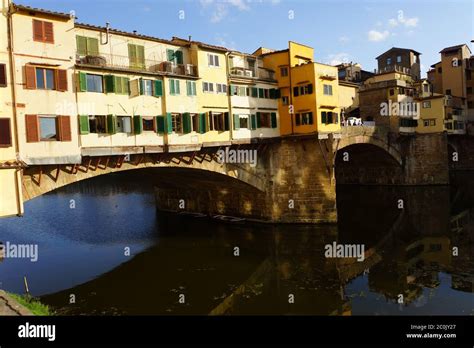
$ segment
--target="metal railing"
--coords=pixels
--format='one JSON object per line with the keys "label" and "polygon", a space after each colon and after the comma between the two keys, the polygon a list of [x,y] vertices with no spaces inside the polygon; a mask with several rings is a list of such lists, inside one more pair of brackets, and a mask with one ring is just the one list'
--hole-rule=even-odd
{"label": "metal railing", "polygon": [[106,54],[92,55],[82,55],[76,54],[76,64],[98,67],[132,70],[139,72],[143,72],[162,73],[175,75],[192,76],[197,77],[198,75],[196,66],[191,64],[176,64],[172,62],[147,59],[140,60],[138,59],[132,59],[126,56]]}

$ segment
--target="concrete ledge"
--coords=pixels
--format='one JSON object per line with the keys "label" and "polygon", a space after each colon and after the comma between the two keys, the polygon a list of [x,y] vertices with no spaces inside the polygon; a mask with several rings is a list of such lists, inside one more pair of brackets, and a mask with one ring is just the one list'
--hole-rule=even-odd
{"label": "concrete ledge", "polygon": [[25,158],[24,161],[27,165],[52,165],[75,164],[79,164],[83,161],[81,155],[75,155],[73,156],[51,157],[43,157],[29,158]]}
{"label": "concrete ledge", "polygon": [[220,142],[204,142],[202,145],[202,147],[215,147],[224,146],[228,146],[232,145],[232,142],[230,141],[224,141]]}
{"label": "concrete ledge", "polygon": [[144,154],[144,147],[92,147],[90,148],[82,148],[81,150],[82,156],[112,156],[117,155],[138,154]]}
{"label": "concrete ledge", "polygon": [[165,147],[163,146],[145,146],[144,149],[144,153],[163,153],[165,151]]}
{"label": "concrete ledge", "polygon": [[201,149],[201,145],[199,144],[187,144],[185,145],[168,145],[168,152],[172,153],[181,152],[200,151]]}

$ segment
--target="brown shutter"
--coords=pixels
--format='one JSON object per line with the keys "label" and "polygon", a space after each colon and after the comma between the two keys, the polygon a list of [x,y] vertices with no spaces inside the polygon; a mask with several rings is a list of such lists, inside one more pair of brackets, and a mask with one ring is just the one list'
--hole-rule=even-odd
{"label": "brown shutter", "polygon": [[0,64],[0,87],[5,87],[7,86],[6,71],[6,65],[4,64]]}
{"label": "brown shutter", "polygon": [[0,118],[0,147],[8,147],[12,145],[11,128],[10,118]]}
{"label": "brown shutter", "polygon": [[40,138],[39,134],[39,130],[38,115],[25,115],[26,125],[26,136],[27,142],[31,143],[32,142],[39,142]]}
{"label": "brown shutter", "polygon": [[56,71],[57,81],[57,90],[60,91],[67,91],[68,89],[67,70],[58,70]]}
{"label": "brown shutter", "polygon": [[36,74],[35,67],[30,65],[26,65],[25,68],[25,88],[30,89],[36,89]]}
{"label": "brown shutter", "polygon": [[44,41],[47,43],[54,43],[54,36],[53,23],[51,22],[43,22],[44,28]]}
{"label": "brown shutter", "polygon": [[58,123],[59,137],[59,141],[70,141],[72,140],[71,133],[71,127],[70,116],[57,116]]}
{"label": "brown shutter", "polygon": [[43,38],[43,21],[38,20],[34,19],[33,22],[33,37],[34,41],[44,41]]}

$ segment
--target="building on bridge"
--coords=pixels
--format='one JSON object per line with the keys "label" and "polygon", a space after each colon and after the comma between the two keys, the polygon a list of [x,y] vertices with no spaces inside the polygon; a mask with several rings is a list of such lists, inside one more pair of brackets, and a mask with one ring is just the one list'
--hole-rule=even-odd
{"label": "building on bridge", "polygon": [[441,57],[441,61],[432,65],[430,71],[428,71],[428,78],[434,87],[433,89],[435,93],[446,95],[447,99],[446,107],[447,129],[449,133],[462,134],[466,133],[465,122],[474,123],[474,101],[472,73],[474,69],[473,59],[469,47],[465,44],[461,44],[455,46],[447,47],[440,51]]}
{"label": "building on bridge", "polygon": [[278,107],[280,118],[280,135],[305,134],[317,134],[321,137],[326,137],[328,133],[340,132],[340,118],[338,72],[337,67],[314,62],[314,49],[310,47],[290,41],[287,49],[275,51],[260,47],[254,54],[263,58],[264,66],[274,71],[280,92],[280,97]]}

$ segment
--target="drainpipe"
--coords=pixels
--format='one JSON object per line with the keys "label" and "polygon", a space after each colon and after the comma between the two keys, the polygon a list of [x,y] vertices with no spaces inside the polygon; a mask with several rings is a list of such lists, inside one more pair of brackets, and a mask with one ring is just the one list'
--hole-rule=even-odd
{"label": "drainpipe", "polygon": [[292,85],[292,81],[291,77],[292,75],[291,68],[292,70],[291,64],[291,60],[290,49],[288,49],[288,67],[289,85],[290,83],[289,92],[289,96],[290,106],[292,107],[293,111],[293,113],[288,113],[290,114],[291,128],[291,133],[293,136],[294,132],[293,117],[294,113],[293,96]]}
{"label": "drainpipe", "polygon": [[[11,88],[12,98],[13,120],[13,131],[15,135],[15,143],[16,153],[18,154],[17,159],[18,161],[20,158],[20,148],[19,141],[17,103],[16,93],[15,62],[13,56],[14,47],[13,42],[13,31],[12,16],[15,12],[12,5],[9,0],[7,0],[8,5],[7,16],[7,26],[8,48],[8,52],[10,67],[10,72]],[[16,200],[18,216],[22,216],[22,195],[21,184],[18,173],[16,171],[15,176],[15,182]],[[23,174],[22,169],[19,169],[21,178]]]}

